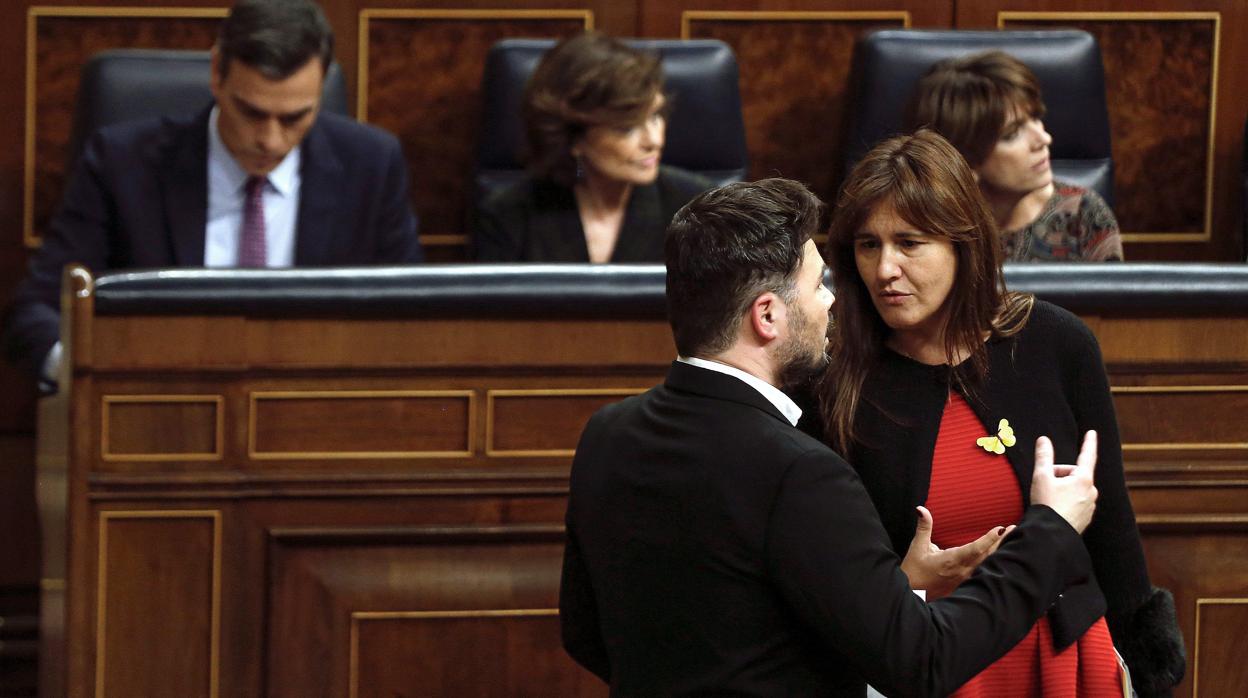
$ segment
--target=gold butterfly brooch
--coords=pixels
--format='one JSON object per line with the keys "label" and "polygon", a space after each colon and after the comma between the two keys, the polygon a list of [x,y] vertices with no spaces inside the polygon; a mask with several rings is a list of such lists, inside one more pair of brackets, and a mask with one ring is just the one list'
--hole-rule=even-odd
{"label": "gold butterfly brooch", "polygon": [[998,424],[996,436],[989,436],[981,437],[976,440],[976,444],[991,453],[1000,454],[1004,454],[1007,447],[1011,447],[1015,445],[1016,439],[1013,428],[1009,424],[1007,419],[1001,419]]}

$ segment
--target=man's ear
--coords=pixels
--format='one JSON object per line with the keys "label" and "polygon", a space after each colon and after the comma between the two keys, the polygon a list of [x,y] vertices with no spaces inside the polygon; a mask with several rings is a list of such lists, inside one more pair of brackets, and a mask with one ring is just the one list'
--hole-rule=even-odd
{"label": "man's ear", "polygon": [[208,80],[208,86],[212,91],[212,97],[219,102],[221,101],[221,82],[224,81],[226,76],[221,71],[221,53],[216,44],[212,44],[212,51],[208,51],[208,63],[211,67],[210,72],[210,80]]}
{"label": "man's ear", "polygon": [[214,44],[210,52],[210,88],[216,100],[220,101],[220,93],[222,78],[220,53],[216,44]]}
{"label": "man's ear", "polygon": [[751,327],[760,344],[766,344],[778,338],[780,333],[779,328],[785,317],[786,307],[777,294],[769,291],[758,296],[750,306],[749,317]]}

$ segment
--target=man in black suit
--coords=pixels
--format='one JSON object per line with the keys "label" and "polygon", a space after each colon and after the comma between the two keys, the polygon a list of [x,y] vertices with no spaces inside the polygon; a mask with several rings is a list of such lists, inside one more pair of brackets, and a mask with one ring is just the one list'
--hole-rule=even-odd
{"label": "man in black suit", "polygon": [[794,428],[801,411],[779,388],[823,367],[831,293],[823,284],[824,265],[810,235],[825,228],[826,207],[799,183],[776,179],[730,185],[698,196],[676,215],[666,234],[668,312],[679,354],[662,386],[598,411],[584,430],[572,467],[560,609],[565,647],[572,657],[611,684],[612,695],[864,696],[866,680],[889,696],[947,695],[1015,644],[1068,584],[1088,576],[1091,565],[1079,536],[1094,510],[1095,438],[1087,439],[1077,466],[1053,466],[1051,445],[1040,439],[1029,508],[1021,523],[970,579],[949,596],[928,604],[912,593],[869,498],[852,468],[818,441]]}
{"label": "man in black suit", "polygon": [[212,56],[211,85],[214,103],[192,118],[162,118],[109,126],[92,135],[71,175],[62,203],[5,320],[5,354],[28,371],[54,381],[59,361],[59,289],[63,266],[78,262],[97,274],[117,269],[167,266],[270,267],[408,263],[422,260],[400,146],[392,134],[319,110],[324,77],[333,57],[333,34],[319,6],[311,0],[239,0],[222,24]]}

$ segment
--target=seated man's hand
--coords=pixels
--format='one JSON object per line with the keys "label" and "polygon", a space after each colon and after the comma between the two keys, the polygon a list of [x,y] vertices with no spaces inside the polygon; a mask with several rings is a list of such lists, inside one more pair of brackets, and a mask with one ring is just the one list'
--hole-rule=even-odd
{"label": "seated man's hand", "polygon": [[1097,461],[1097,436],[1095,431],[1088,431],[1074,466],[1054,463],[1054,453],[1051,441],[1043,435],[1037,439],[1035,450],[1035,465],[1031,490],[1031,503],[1050,506],[1080,533],[1084,531],[1092,518],[1098,493],[1094,483],[1095,468]]}
{"label": "seated man's hand", "polygon": [[933,523],[932,515],[926,508],[918,506],[919,519],[915,536],[900,567],[908,578],[912,588],[926,590],[926,599],[931,600],[948,595],[962,582],[969,578],[974,571],[1000,544],[1006,534],[1013,530],[1014,526],[993,528],[979,538],[965,545],[942,550],[931,542]]}

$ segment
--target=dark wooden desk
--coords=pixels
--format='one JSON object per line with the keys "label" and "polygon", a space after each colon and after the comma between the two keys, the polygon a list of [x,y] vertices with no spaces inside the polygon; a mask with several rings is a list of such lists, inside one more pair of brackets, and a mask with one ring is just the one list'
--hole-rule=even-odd
{"label": "dark wooden desk", "polygon": [[[591,276],[542,277],[543,294],[495,276],[457,277],[456,269],[429,267],[431,278],[380,279],[363,293],[348,280],[304,274],[304,287],[267,286],[262,275],[245,276],[233,290],[184,278],[101,280],[98,293],[84,271],[70,274],[63,331],[68,356],[63,392],[41,405],[39,482],[44,541],[44,695],[179,696],[604,695],[606,687],[571,663],[559,647],[556,608],[567,468],[581,427],[595,408],[658,383],[675,353],[663,315],[659,270],[627,273],[643,282],[618,295]],[[1248,614],[1248,303],[1138,302],[1148,291],[1133,287],[1133,297],[1068,295],[1102,342],[1118,406],[1132,492],[1154,581],[1174,590],[1189,649],[1189,673],[1179,695],[1248,695],[1248,674],[1237,647]],[[497,298],[474,293],[475,283],[497,284]],[[454,286],[432,295],[417,293],[424,283]]]}

